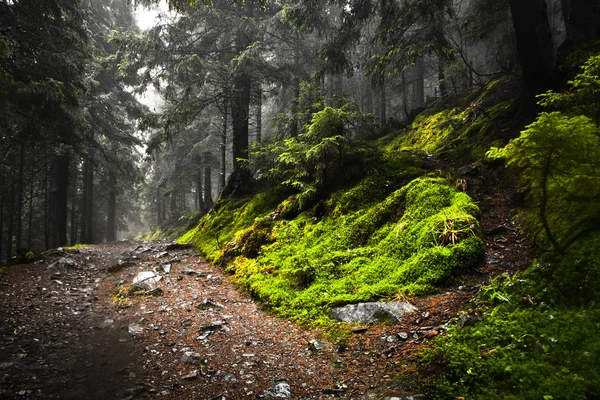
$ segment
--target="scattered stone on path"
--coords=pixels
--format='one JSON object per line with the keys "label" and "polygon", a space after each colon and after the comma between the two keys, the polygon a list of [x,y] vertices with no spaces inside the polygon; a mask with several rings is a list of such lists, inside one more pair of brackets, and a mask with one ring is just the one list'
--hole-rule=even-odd
{"label": "scattered stone on path", "polygon": [[211,322],[206,324],[202,326],[199,330],[200,332],[211,331],[219,330],[225,326],[225,322],[223,321],[213,321]]}
{"label": "scattered stone on path", "polygon": [[400,332],[396,335],[402,340],[408,340],[409,336],[410,335],[406,332]]}
{"label": "scattered stone on path", "polygon": [[186,351],[181,358],[181,363],[185,364],[189,364],[198,365],[205,362],[206,361],[203,357],[203,356],[198,353],[190,351]]}
{"label": "scattered stone on path", "polygon": [[210,299],[206,299],[199,304],[198,304],[196,308],[200,310],[205,310],[218,309],[216,308],[222,309],[226,308],[225,306],[221,304]]}
{"label": "scattered stone on path", "polygon": [[329,349],[333,346],[329,343],[324,341],[320,341],[316,339],[314,339],[309,342],[308,347],[310,350],[319,351]]}
{"label": "scattered stone on path", "polygon": [[128,333],[135,336],[135,335],[139,335],[143,333],[143,327],[137,324],[130,324],[128,327]]}
{"label": "scattered stone on path", "polygon": [[345,389],[337,388],[325,388],[327,389],[323,389],[322,392],[324,394],[339,395],[347,393]]}
{"label": "scattered stone on path", "polygon": [[197,378],[198,378],[199,374],[197,370],[195,370],[186,375],[182,376],[181,380],[193,380]]}
{"label": "scattered stone on path", "polygon": [[144,290],[151,290],[155,288],[157,283],[163,278],[152,271],[142,271],[134,278],[132,282],[132,286]]}
{"label": "scattered stone on path", "polygon": [[340,321],[352,323],[375,323],[386,322],[397,323],[401,321],[402,317],[406,314],[414,312],[418,309],[411,304],[406,302],[385,303],[381,302],[368,302],[364,303],[354,304],[332,308],[329,313],[330,317]]}
{"label": "scattered stone on path", "polygon": [[198,271],[186,268],[186,269],[183,270],[179,272],[182,275],[193,276],[191,275],[204,276],[202,277],[207,276],[210,274],[208,272],[202,271]]}
{"label": "scattered stone on path", "polygon": [[261,398],[267,399],[272,398],[291,398],[291,388],[289,384],[285,381],[281,381],[266,390],[257,396]]}

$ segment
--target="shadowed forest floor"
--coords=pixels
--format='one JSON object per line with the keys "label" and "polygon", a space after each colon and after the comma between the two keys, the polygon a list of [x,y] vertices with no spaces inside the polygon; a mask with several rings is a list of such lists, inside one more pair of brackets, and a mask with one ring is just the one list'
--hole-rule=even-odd
{"label": "shadowed forest floor", "polygon": [[[247,295],[236,288],[227,275],[207,263],[193,249],[169,249],[167,242],[124,242],[57,251],[36,264],[11,268],[0,277],[0,399],[27,398],[62,399],[123,399],[146,398],[183,399],[226,399],[282,397],[289,388],[288,398],[299,399],[351,398],[356,399],[409,398],[419,390],[412,385],[416,354],[430,339],[445,332],[445,328],[491,277],[503,272],[524,268],[530,261],[531,247],[513,222],[511,201],[497,194],[479,194],[487,204],[482,223],[486,238],[486,257],[477,269],[453,282],[440,294],[425,298],[407,299],[419,309],[395,325],[382,324],[359,327],[344,341],[329,341],[317,332],[310,332],[266,312]],[[153,270],[160,278],[153,296],[136,294],[127,289],[138,273]]]}

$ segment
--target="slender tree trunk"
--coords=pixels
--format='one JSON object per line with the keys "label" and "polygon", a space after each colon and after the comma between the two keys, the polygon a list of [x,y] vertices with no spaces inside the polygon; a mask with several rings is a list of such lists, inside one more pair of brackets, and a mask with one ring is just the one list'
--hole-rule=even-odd
{"label": "slender tree trunk", "polygon": [[93,218],[94,214],[94,169],[93,158],[89,162],[89,166],[87,171],[87,175],[86,179],[87,183],[86,188],[87,194],[87,198],[85,212],[86,225],[85,238],[85,243],[94,243],[94,222]]}
{"label": "slender tree trunk", "polygon": [[566,55],[571,48],[595,40],[600,39],[600,0],[561,0],[561,7],[565,23],[566,35],[565,41],[559,48],[560,55]]}
{"label": "slender tree trunk", "polygon": [[5,181],[4,176],[4,172],[0,165],[0,266],[3,265],[3,254],[4,232],[4,222],[5,200],[6,198],[5,193],[5,189],[4,185]]}
{"label": "slender tree trunk", "polygon": [[109,196],[108,200],[107,221],[107,229],[106,236],[107,242],[112,242],[116,240],[116,212],[117,190],[117,173],[113,170],[108,171],[108,184]]}
{"label": "slender tree trunk", "polygon": [[67,229],[68,207],[69,170],[70,160],[69,155],[65,154],[56,157],[54,166],[53,193],[53,200],[52,198],[53,209],[52,246],[54,247],[67,245]]}
{"label": "slender tree trunk", "polygon": [[386,84],[385,77],[382,77],[381,85],[379,89],[380,101],[380,105],[379,109],[380,113],[379,116],[381,124],[386,125],[387,123],[387,107],[386,88]]}
{"label": "slender tree trunk", "polygon": [[257,99],[255,119],[256,119],[256,130],[255,141],[259,143],[262,141],[262,96],[263,92],[261,83],[257,81],[256,87],[257,85]]}
{"label": "slender tree trunk", "polygon": [[424,87],[424,68],[423,63],[421,59],[417,59],[416,63],[414,67],[414,76],[412,84],[412,105],[411,109],[415,110],[423,107],[425,102]]}
{"label": "slender tree trunk", "polygon": [[22,240],[22,236],[23,204],[24,180],[25,149],[25,147],[22,143],[20,146],[19,159],[18,182],[17,180],[16,195],[17,195],[16,204],[16,210],[15,214],[16,224],[16,238],[15,249],[18,254],[21,250]]}
{"label": "slender tree trunk", "polygon": [[[28,227],[28,238],[27,245],[28,249],[33,250],[32,243],[32,237],[33,215],[33,206],[34,190],[34,186],[35,174],[32,169],[29,192],[29,204]],[[1,231],[1,225],[0,227],[0,233]],[[1,209],[0,212],[1,215]],[[1,204],[1,199],[0,202]],[[1,261],[1,256],[0,259]]]}
{"label": "slender tree trunk", "polygon": [[409,120],[408,119],[410,115],[410,110],[408,98],[408,88],[406,82],[406,77],[405,70],[402,70],[401,75],[401,92],[403,107],[404,114],[405,120]]}
{"label": "slender tree trunk", "polygon": [[213,205],[212,194],[212,174],[211,167],[207,166],[204,170],[204,203],[207,210],[211,209]]}
{"label": "slender tree trunk", "polygon": [[557,74],[554,57],[552,35],[548,21],[546,0],[509,0],[516,40],[518,54],[523,72],[525,86],[531,99],[536,95],[554,87],[557,81]]}
{"label": "slender tree trunk", "polygon": [[72,181],[70,186],[71,188],[71,196],[70,223],[70,243],[73,247],[77,242],[77,232],[78,228],[77,219],[77,209],[76,205],[77,201],[77,188],[79,180],[79,173],[76,162],[72,167]]}
{"label": "slender tree trunk", "polygon": [[8,189],[7,204],[8,218],[6,243],[7,261],[13,256],[13,247],[14,225],[14,209],[15,211],[14,202],[14,196],[15,188],[14,183],[11,183]]}
{"label": "slender tree trunk", "polygon": [[81,181],[82,187],[82,192],[80,206],[80,238],[82,243],[87,243],[87,238],[86,234],[87,230],[87,215],[88,189],[88,183],[89,185],[88,176],[88,170],[90,167],[90,162],[86,157],[83,161]]}
{"label": "slender tree trunk", "polygon": [[225,188],[227,175],[226,174],[226,159],[227,141],[228,119],[228,104],[229,100],[227,95],[226,97],[225,95],[223,103],[223,124],[221,136],[220,151],[220,164],[221,168],[220,175],[220,183],[219,191],[221,191]]}
{"label": "slender tree trunk", "polygon": [[163,218],[160,189],[157,188],[156,193],[156,204],[157,220],[157,224],[159,225],[163,222]]}
{"label": "slender tree trunk", "polygon": [[197,195],[198,209],[203,212],[204,212],[208,211],[203,198],[202,176],[202,169],[199,165],[198,170],[198,172],[196,178]]}
{"label": "slender tree trunk", "polygon": [[47,161],[44,169],[45,174],[44,181],[43,193],[44,199],[44,241],[45,249],[50,249],[50,225],[49,221],[50,217],[49,184],[48,176],[50,171]]}

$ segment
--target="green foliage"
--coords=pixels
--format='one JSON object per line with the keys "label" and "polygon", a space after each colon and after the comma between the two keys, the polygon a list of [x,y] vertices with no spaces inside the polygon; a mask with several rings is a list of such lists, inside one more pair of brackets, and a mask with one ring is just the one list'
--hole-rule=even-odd
{"label": "green foliage", "polygon": [[[308,120],[301,134],[283,141],[277,141],[271,144],[254,143],[252,169],[261,171],[261,175],[279,184],[295,189],[298,193],[296,197],[299,211],[304,209],[321,196],[324,189],[348,175],[345,167],[350,164],[347,159],[354,160],[356,153],[362,151],[360,146],[350,145],[349,141],[359,136],[367,124],[372,121],[372,116],[360,113],[355,103],[342,99],[337,99],[332,106],[325,106],[320,90],[315,84],[304,84],[298,103],[292,112],[293,118],[298,121]],[[282,115],[279,120],[287,120],[287,116]]]}
{"label": "green foliage", "polygon": [[527,270],[512,276],[501,275],[481,290],[474,303],[484,320],[474,326],[462,328],[451,327],[448,334],[436,340],[431,350],[423,354],[422,371],[443,371],[443,376],[425,383],[431,399],[464,398],[483,399],[588,399],[600,397],[600,337],[598,330],[600,315],[596,305],[600,299],[599,225],[600,131],[591,119],[597,111],[597,92],[600,80],[597,56],[592,56],[570,84],[571,91],[563,93],[545,93],[540,104],[561,108],[561,112],[544,112],[515,139],[502,149],[494,148],[488,153],[491,157],[504,158],[509,166],[521,168],[521,181],[530,205],[526,215],[539,244],[552,245],[556,251],[546,253]]}
{"label": "green foliage", "polygon": [[421,151],[441,157],[458,160],[462,162],[477,161],[484,159],[487,151],[496,140],[502,140],[498,127],[514,114],[517,103],[512,96],[510,80],[503,77],[490,82],[484,87],[475,90],[464,99],[461,106],[439,110],[430,110],[419,114],[412,124],[410,129],[400,134],[388,144],[388,148],[395,148],[412,151]]}
{"label": "green foliage", "polygon": [[[476,399],[579,399],[596,398],[599,394],[600,372],[597,367],[600,357],[600,336],[596,330],[600,320],[600,313],[593,305],[574,305],[571,288],[582,285],[581,276],[556,275],[557,266],[552,266],[548,271],[548,260],[542,260],[522,273],[512,276],[500,275],[489,286],[482,288],[475,305],[483,312],[483,321],[471,327],[460,330],[453,326],[446,335],[435,341],[431,349],[422,355],[422,370],[444,368],[443,378],[426,383],[432,399],[441,399],[461,397]],[[588,266],[586,273],[594,273],[595,277],[590,284],[597,285],[600,268],[596,257],[590,254],[589,245],[598,245],[599,236],[595,234],[595,238],[584,245],[576,245],[566,257],[552,261],[560,265],[573,262],[573,257],[580,256],[579,263],[592,263],[595,267]]]}
{"label": "green foliage", "polygon": [[493,158],[505,158],[509,167],[522,167],[521,183],[522,188],[527,194],[530,202],[535,208],[536,212],[529,213],[529,221],[535,232],[544,232],[540,237],[540,244],[551,245],[557,252],[562,252],[576,240],[590,231],[596,229],[600,220],[599,207],[600,193],[599,189],[600,177],[600,130],[588,117],[581,115],[571,117],[559,112],[541,113],[537,120],[524,130],[519,138],[513,140],[503,149],[492,148],[488,154]]}
{"label": "green foliage", "polygon": [[540,105],[547,107],[553,107],[565,110],[571,114],[579,114],[586,115],[591,118],[595,118],[596,124],[600,126],[600,55],[593,55],[587,59],[581,67],[580,73],[572,80],[568,81],[569,90],[565,92],[557,93],[550,91],[544,94],[540,95]]}

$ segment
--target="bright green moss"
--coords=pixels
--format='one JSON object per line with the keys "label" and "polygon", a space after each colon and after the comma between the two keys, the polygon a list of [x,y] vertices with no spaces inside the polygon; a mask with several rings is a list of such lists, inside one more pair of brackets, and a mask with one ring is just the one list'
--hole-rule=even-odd
{"label": "bright green moss", "polygon": [[[320,218],[316,217],[313,210],[307,210],[290,221],[279,218],[272,210],[281,208],[274,205],[259,207],[257,198],[223,204],[214,214],[205,217],[196,229],[181,241],[192,240],[214,261],[231,260],[228,268],[238,283],[281,315],[307,325],[331,327],[333,323],[326,315],[331,305],[395,297],[399,293],[420,295],[433,292],[455,273],[474,265],[482,254],[482,242],[478,234],[479,210],[464,193],[458,192],[442,178],[423,177],[416,179],[378,201],[353,202],[351,207],[347,200],[371,185],[373,181],[363,180],[357,187],[335,195],[327,201],[329,209],[337,210]],[[217,247],[215,236],[219,232],[221,247]]]}

